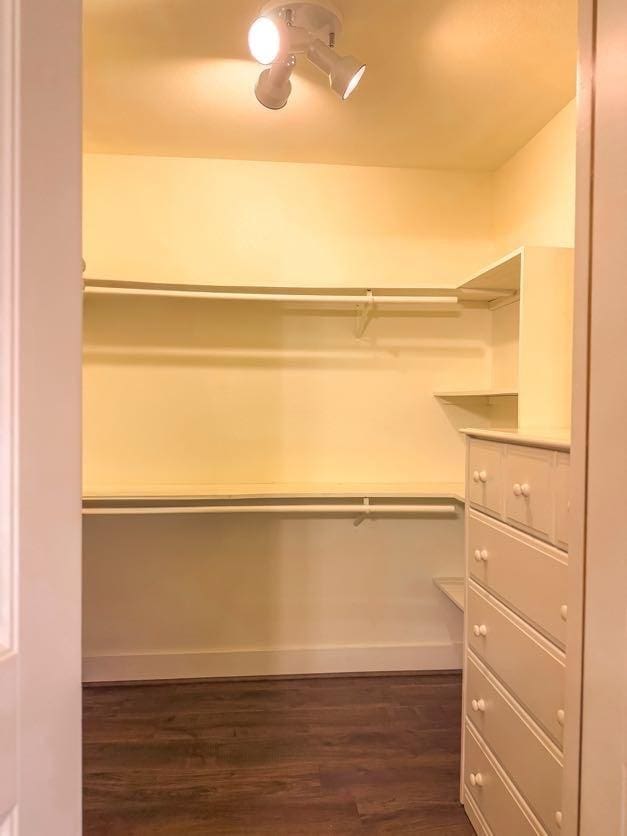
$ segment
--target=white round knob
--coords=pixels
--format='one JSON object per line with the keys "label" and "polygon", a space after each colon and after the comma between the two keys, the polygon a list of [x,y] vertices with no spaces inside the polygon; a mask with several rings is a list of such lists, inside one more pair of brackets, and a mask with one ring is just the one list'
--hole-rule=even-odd
{"label": "white round knob", "polygon": [[557,712],[557,719],[559,724],[563,726],[565,721],[565,713],[564,709],[559,709]]}
{"label": "white round knob", "polygon": [[521,486],[521,491],[523,496],[528,498],[530,495],[530,485],[524,482]]}
{"label": "white round knob", "polygon": [[479,700],[473,699],[471,703],[472,710],[476,712],[485,712],[486,706],[484,699],[480,698]]}
{"label": "white round knob", "polygon": [[522,495],[522,488],[520,484],[516,482],[513,486],[513,491],[514,495],[518,497]]}
{"label": "white round knob", "polygon": [[486,636],[487,634],[487,629],[486,625],[477,625],[477,624],[473,626],[473,631],[474,635],[478,637],[481,636]]}
{"label": "white round knob", "polygon": [[475,561],[480,562],[481,560],[481,551],[478,549],[477,548],[474,552],[474,557]]}
{"label": "white round knob", "polygon": [[482,483],[488,482],[487,481],[488,476],[486,471],[482,469],[479,473],[479,478]]}
{"label": "white round knob", "polygon": [[483,775],[479,772],[477,773],[470,773],[470,782],[473,787],[475,786],[482,787],[484,782],[483,781]]}
{"label": "white round knob", "polygon": [[567,619],[568,612],[568,608],[566,604],[560,606],[560,614],[563,621],[566,621]]}
{"label": "white round knob", "polygon": [[486,549],[482,549],[480,555],[481,560],[483,561],[487,561],[488,557],[488,552]]}
{"label": "white round knob", "polygon": [[480,481],[480,477],[479,472],[478,470],[475,470],[472,477],[474,482],[477,483]]}
{"label": "white round knob", "polygon": [[555,821],[557,825],[561,828],[562,822],[562,812],[560,811],[556,811],[555,816]]}

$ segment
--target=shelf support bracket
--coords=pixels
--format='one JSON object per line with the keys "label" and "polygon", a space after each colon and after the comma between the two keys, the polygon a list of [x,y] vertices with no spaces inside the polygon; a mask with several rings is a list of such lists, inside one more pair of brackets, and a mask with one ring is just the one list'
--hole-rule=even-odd
{"label": "shelf support bracket", "polygon": [[353,523],[354,527],[360,526],[370,515],[370,499],[366,497],[363,500],[363,512],[355,519]]}
{"label": "shelf support bracket", "polygon": [[374,296],[372,290],[369,289],[364,300],[364,304],[359,306],[355,331],[356,338],[359,339],[363,337],[372,318],[374,313]]}

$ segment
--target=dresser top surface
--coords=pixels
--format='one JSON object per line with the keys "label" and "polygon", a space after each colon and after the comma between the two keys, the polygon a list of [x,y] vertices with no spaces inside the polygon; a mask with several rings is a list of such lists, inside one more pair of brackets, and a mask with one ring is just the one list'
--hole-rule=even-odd
{"label": "dresser top surface", "polygon": [[570,434],[568,430],[560,429],[535,429],[531,430],[515,429],[481,428],[465,428],[460,431],[469,437],[488,440],[497,441],[522,445],[540,447],[562,451],[570,451]]}

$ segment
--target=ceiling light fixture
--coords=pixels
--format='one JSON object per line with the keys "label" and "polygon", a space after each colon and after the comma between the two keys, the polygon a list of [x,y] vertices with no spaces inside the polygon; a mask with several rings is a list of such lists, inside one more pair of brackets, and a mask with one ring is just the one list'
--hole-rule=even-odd
{"label": "ceiling light fixture", "polygon": [[264,70],[261,74],[255,88],[255,93],[258,101],[268,109],[277,110],[282,108],[286,105],[292,89],[290,77],[296,62],[293,54],[284,61],[275,63],[269,68]]}
{"label": "ceiling light fixture", "polygon": [[249,32],[249,48],[252,55],[259,63],[270,67],[262,72],[255,89],[258,101],[267,108],[276,110],[285,106],[291,92],[290,77],[296,63],[296,55],[302,54],[328,77],[331,88],[345,101],[356,89],[364,74],[366,65],[352,56],[340,56],[334,50],[336,39],[342,28],[342,16],[333,3],[322,0],[311,2],[272,0],[262,8],[260,15],[253,23]]}

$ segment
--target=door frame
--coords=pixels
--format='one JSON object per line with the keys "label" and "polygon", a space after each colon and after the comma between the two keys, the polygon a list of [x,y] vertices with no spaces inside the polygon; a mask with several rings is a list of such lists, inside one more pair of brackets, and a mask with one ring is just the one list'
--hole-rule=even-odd
{"label": "door frame", "polygon": [[[73,836],[81,832],[81,347],[82,316],[81,245],[81,61],[82,13],[80,0],[44,4],[35,0],[3,0],[0,18],[2,57],[2,179],[4,184],[1,223],[7,245],[0,263],[2,286],[0,325],[3,331],[2,384],[4,435],[0,493],[5,500],[4,513],[3,564],[12,571],[12,626],[10,644],[16,663],[15,696],[17,711],[3,733],[17,745],[13,795],[16,804],[11,823],[4,823],[4,832],[31,836]],[[0,712],[8,708],[9,698],[3,694]]]}
{"label": "door frame", "polygon": [[627,308],[627,246],[624,239],[627,208],[627,7],[624,0],[580,0],[580,43],[583,59],[580,77],[581,99],[578,158],[578,266],[576,306],[580,324],[575,345],[577,391],[573,440],[580,451],[574,498],[577,523],[577,556],[584,564],[582,595],[584,606],[580,637],[583,654],[583,680],[581,721],[580,832],[627,836],[627,567],[627,519],[620,502],[625,481],[627,405],[625,312]]}

